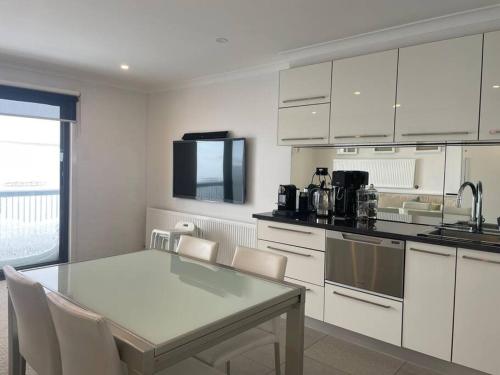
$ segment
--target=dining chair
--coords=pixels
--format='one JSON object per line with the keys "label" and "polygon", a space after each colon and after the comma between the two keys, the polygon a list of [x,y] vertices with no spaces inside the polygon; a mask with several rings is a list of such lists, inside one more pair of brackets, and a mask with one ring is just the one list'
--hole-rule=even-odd
{"label": "dining chair", "polygon": [[[272,320],[272,333],[266,332],[258,328],[253,328],[227,340],[207,350],[200,353],[195,357],[209,365],[215,367],[225,364],[226,374],[230,375],[230,360],[244,353],[256,348],[267,345],[274,344],[275,375],[281,375],[280,362],[279,321],[279,317]],[[239,270],[274,279],[278,281],[283,281],[286,269],[287,257],[266,251],[246,247],[238,246],[235,252],[232,263],[232,267]]]}
{"label": "dining chair", "polygon": [[[53,293],[48,296],[48,304],[53,317],[55,328],[61,347],[61,361],[64,375],[127,375],[128,371],[125,364],[120,361],[119,354],[114,338],[104,317],[79,307],[60,296]],[[189,358],[157,373],[157,375],[223,375],[220,372],[194,358]]]}
{"label": "dining chair", "polygon": [[193,237],[186,235],[181,235],[180,239],[178,244],[177,251],[179,255],[183,255],[205,261],[212,263],[215,263],[217,258],[218,252],[218,243],[204,239]]}
{"label": "dining chair", "polygon": [[20,353],[23,359],[21,364],[23,372],[25,372],[26,362],[35,370],[38,375],[62,375],[62,371],[59,345],[44,289],[39,283],[28,278],[10,266],[4,266],[3,271],[6,279],[8,291],[10,296],[17,321],[17,325]]}
{"label": "dining chair", "polygon": [[173,229],[168,229],[164,230],[158,229],[153,229],[151,234],[150,243],[150,249],[168,250],[171,251],[175,250],[176,247],[179,240],[180,236],[184,234],[189,235],[193,235],[196,231],[196,227],[194,223],[181,221],[176,223]]}

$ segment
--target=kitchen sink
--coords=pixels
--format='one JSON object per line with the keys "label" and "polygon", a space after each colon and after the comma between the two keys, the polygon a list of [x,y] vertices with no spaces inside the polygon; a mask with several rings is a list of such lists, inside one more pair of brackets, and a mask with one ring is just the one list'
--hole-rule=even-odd
{"label": "kitchen sink", "polygon": [[500,232],[497,226],[485,224],[480,232],[473,230],[475,228],[464,225],[448,225],[436,228],[427,232],[419,234],[419,236],[435,238],[446,239],[454,241],[482,243],[488,245],[500,246]]}

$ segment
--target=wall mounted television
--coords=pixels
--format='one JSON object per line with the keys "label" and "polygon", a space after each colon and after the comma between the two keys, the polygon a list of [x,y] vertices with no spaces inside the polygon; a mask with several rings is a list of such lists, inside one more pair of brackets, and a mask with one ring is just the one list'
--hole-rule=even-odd
{"label": "wall mounted television", "polygon": [[245,138],[225,138],[223,139],[215,139],[180,141],[173,141],[173,193],[174,197],[216,202],[223,202],[239,204],[245,203],[246,193],[246,171]]}

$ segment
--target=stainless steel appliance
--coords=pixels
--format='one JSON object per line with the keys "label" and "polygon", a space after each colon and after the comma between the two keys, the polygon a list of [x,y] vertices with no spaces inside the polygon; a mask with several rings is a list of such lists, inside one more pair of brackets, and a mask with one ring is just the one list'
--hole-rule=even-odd
{"label": "stainless steel appliance", "polygon": [[327,231],[326,260],[326,280],[352,287],[403,299],[404,265],[404,241],[333,231]]}
{"label": "stainless steel appliance", "polygon": [[319,188],[314,189],[313,194],[312,201],[313,199],[313,205],[317,216],[325,217],[329,216],[329,211],[331,206],[330,203],[330,190],[324,187],[324,181]]}

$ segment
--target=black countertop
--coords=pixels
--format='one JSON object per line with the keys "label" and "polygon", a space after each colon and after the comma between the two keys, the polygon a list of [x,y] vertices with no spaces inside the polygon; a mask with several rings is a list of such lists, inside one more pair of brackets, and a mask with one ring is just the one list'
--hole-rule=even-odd
{"label": "black countertop", "polygon": [[280,213],[280,215],[275,215],[271,212],[252,214],[256,219],[321,228],[328,230],[338,231],[378,237],[389,238],[397,240],[422,242],[432,244],[478,250],[489,252],[500,253],[500,243],[491,245],[473,241],[465,242],[444,237],[435,236],[426,238],[425,233],[432,231],[436,227],[431,225],[405,223],[389,221],[377,219],[378,220],[360,221],[355,219],[335,218],[319,218],[314,214],[304,215],[300,215],[296,213]]}

